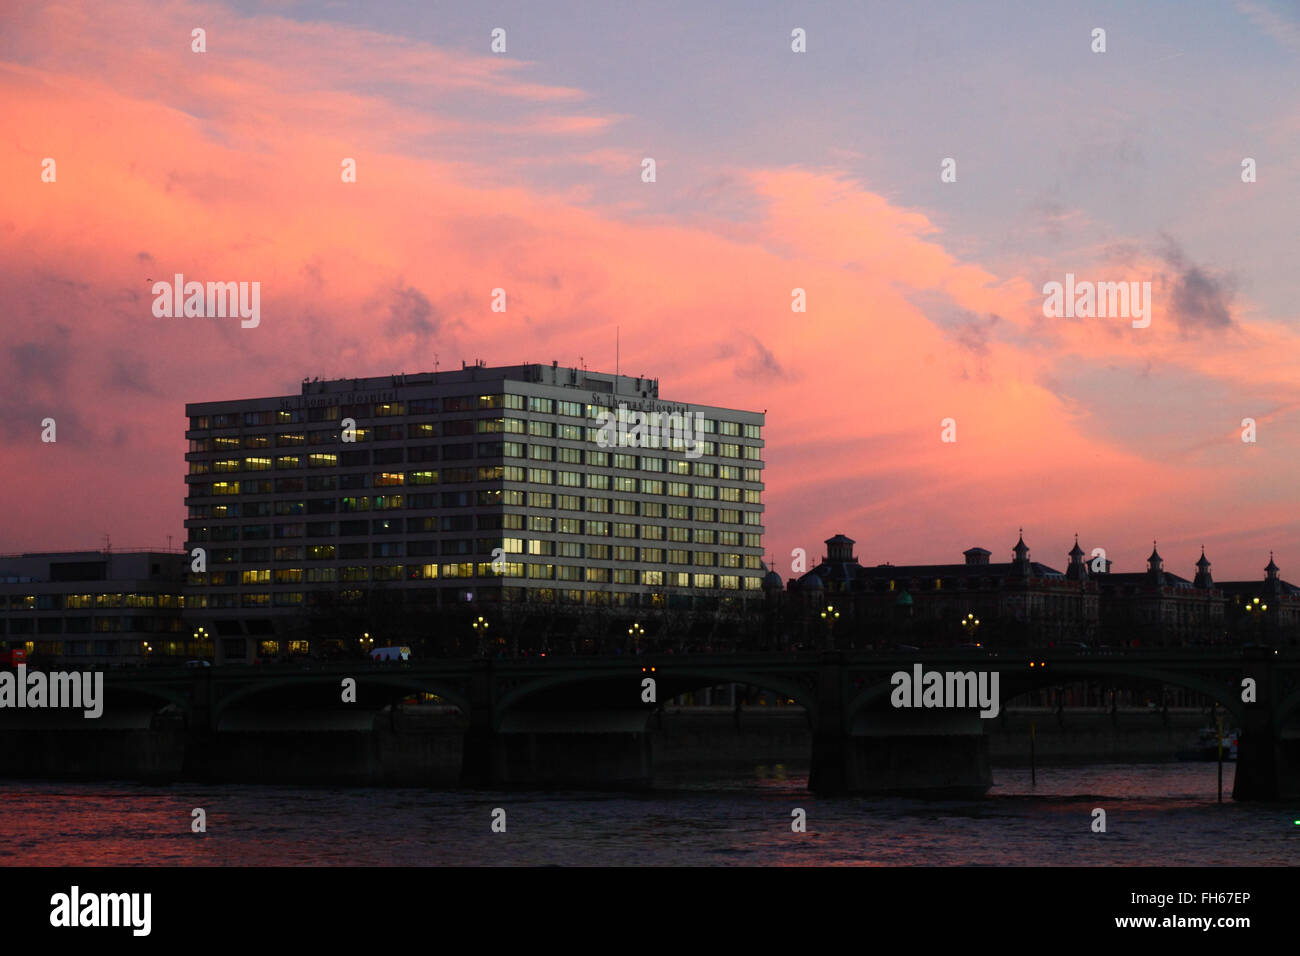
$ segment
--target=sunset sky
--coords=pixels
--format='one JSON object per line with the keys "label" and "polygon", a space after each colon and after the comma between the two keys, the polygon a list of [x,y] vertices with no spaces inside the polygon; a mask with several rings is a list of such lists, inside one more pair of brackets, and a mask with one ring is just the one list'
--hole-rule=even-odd
{"label": "sunset sky", "polygon": [[[1300,582],[1300,226],[1300,6],[1275,0],[1149,3],[428,3],[125,3],[6,4],[0,11],[0,304],[0,552],[164,545],[183,541],[186,403],[297,392],[304,376],[353,377],[528,361],[614,370],[617,326],[623,373],[659,378],[661,398],[767,411],[766,548],[785,577],[796,546],[818,559],[830,534],[849,534],[863,563],[961,562],[961,550],[978,544],[1005,562],[1022,526],[1034,559],[1062,569],[1076,531],[1085,550],[1103,546],[1118,570],[1140,570],[1155,538],[1168,570],[1190,578],[1203,543],[1218,579],[1260,579],[1271,549],[1285,578]],[[192,280],[261,282],[261,325],[244,330],[236,319],[154,318],[151,282],[178,273]],[[1151,282],[1154,319],[1142,330],[1125,318],[1045,318],[1043,286],[1069,272],[1082,280]],[[940,442],[942,419],[956,419],[957,442]],[[807,53],[791,52],[792,29],[807,31]],[[341,182],[343,158],[356,159],[357,183]],[[807,313],[791,312],[793,288],[806,289]],[[490,311],[495,287],[507,290],[507,313]],[[57,443],[40,441],[45,417],[57,420]],[[206,30],[206,53],[191,52],[193,28]],[[956,159],[956,182],[940,182],[944,158]],[[642,182],[642,158],[655,158],[657,181]],[[1257,442],[1241,441],[1243,418],[1256,420]],[[506,53],[489,50],[496,27],[506,30]],[[1106,29],[1106,52],[1092,52],[1093,28]],[[1245,157],[1256,160],[1257,182],[1241,181]],[[44,159],[56,160],[56,181],[42,182]]]}

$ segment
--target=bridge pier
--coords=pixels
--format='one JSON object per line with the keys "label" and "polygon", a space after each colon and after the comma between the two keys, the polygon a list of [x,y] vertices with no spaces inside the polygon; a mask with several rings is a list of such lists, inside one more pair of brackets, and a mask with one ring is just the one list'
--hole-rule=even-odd
{"label": "bridge pier", "polygon": [[626,790],[649,789],[652,784],[652,763],[649,727],[650,711],[539,712],[513,711],[504,717],[493,748],[494,783],[504,786],[564,787]]}
{"label": "bridge pier", "polygon": [[923,794],[927,796],[980,796],[993,785],[987,741],[977,710],[894,709],[886,705],[847,716],[848,678],[843,652],[827,652],[818,673],[809,788],[815,794],[829,796],[864,794]]}
{"label": "bridge pier", "polygon": [[847,728],[845,724],[844,712],[847,693],[843,652],[826,652],[818,670],[816,696],[817,708],[812,727],[813,738],[808,787],[811,792],[819,796],[844,796],[851,792],[850,758]]}
{"label": "bridge pier", "polygon": [[469,724],[463,746],[461,785],[483,789],[515,787],[614,789],[648,789],[652,784],[652,753],[648,726],[651,714],[649,709],[568,711],[511,709],[499,715],[492,661],[475,661],[469,679]]}
{"label": "bridge pier", "polygon": [[1300,798],[1300,738],[1279,731],[1271,714],[1261,705],[1247,705],[1239,740],[1232,796],[1235,801],[1269,801],[1292,800]]}
{"label": "bridge pier", "polygon": [[987,740],[977,711],[964,710],[893,710],[860,713],[845,741],[850,793],[861,794],[916,794],[931,797],[981,797],[993,785]]}
{"label": "bridge pier", "polygon": [[472,662],[468,686],[469,710],[468,716],[469,724],[466,733],[462,753],[461,785],[470,787],[487,788],[496,784],[495,757],[497,738],[494,722],[494,707],[491,660],[476,660]]}
{"label": "bridge pier", "polygon": [[1276,703],[1281,695],[1279,676],[1272,654],[1266,650],[1250,649],[1247,653],[1247,665],[1243,670],[1243,677],[1253,677],[1256,682],[1256,700],[1243,705],[1232,799],[1238,801],[1265,801],[1288,800],[1300,797],[1300,740],[1295,733],[1288,734],[1278,723]]}

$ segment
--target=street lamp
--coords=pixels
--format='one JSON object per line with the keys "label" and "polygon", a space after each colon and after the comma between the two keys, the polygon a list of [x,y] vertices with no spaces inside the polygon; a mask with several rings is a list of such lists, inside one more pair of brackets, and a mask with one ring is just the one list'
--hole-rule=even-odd
{"label": "street lamp", "polygon": [[632,639],[633,649],[634,653],[639,653],[639,639],[644,636],[644,630],[639,623],[634,622],[627,632]]}
{"label": "street lamp", "polygon": [[374,643],[373,639],[368,632],[365,632],[360,639],[360,644],[363,654],[368,655]]}
{"label": "street lamp", "polygon": [[193,640],[197,646],[196,653],[203,654],[203,648],[209,637],[204,627],[199,626],[193,634]]}
{"label": "street lamp", "polygon": [[840,613],[835,610],[833,606],[829,605],[820,614],[821,618],[826,622],[827,628],[827,634],[826,643],[827,649],[833,649],[833,630],[834,622],[840,617]]}
{"label": "street lamp", "polygon": [[475,633],[476,646],[480,655],[483,654],[483,645],[482,640],[485,639],[489,624],[482,616],[478,616],[476,621],[472,622],[472,627]]}
{"label": "street lamp", "polygon": [[976,644],[977,647],[981,646],[979,642],[974,639],[981,621],[972,612],[960,621],[964,632],[968,635],[968,641]]}

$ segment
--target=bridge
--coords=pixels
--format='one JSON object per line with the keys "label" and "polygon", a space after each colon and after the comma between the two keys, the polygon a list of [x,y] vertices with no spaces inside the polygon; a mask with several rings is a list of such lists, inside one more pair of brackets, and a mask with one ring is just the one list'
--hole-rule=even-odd
{"label": "bridge", "polygon": [[[1273,800],[1300,797],[1300,652],[1291,649],[1182,647],[1156,650],[968,649],[467,659],[433,659],[402,664],[350,663],[116,670],[105,672],[105,713],[129,703],[169,716],[184,732],[188,766],[203,767],[202,754],[235,728],[296,724],[315,719],[372,719],[375,713],[414,694],[430,694],[458,713],[462,731],[460,784],[479,787],[546,786],[642,787],[651,779],[649,737],[660,701],[728,682],[763,688],[803,707],[812,737],[809,789],[820,795],[909,792],[962,795],[985,792],[992,782],[984,724],[977,707],[894,708],[890,700],[897,671],[996,672],[998,707],[1033,690],[1085,680],[1150,683],[1196,691],[1222,706],[1241,730],[1233,796],[1236,800]],[[344,680],[355,681],[355,702],[343,702]],[[1243,681],[1254,681],[1253,700],[1243,700]],[[653,680],[655,702],[646,701],[645,680]]]}

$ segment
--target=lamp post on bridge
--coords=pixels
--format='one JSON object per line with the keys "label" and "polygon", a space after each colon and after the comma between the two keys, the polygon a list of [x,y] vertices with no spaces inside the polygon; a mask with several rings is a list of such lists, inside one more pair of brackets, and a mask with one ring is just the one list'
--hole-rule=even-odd
{"label": "lamp post on bridge", "polygon": [[826,624],[826,641],[825,648],[828,650],[834,650],[834,645],[833,628],[836,620],[840,617],[840,613],[830,604],[821,612],[820,616]]}
{"label": "lamp post on bridge", "polygon": [[475,634],[476,656],[482,657],[487,656],[486,649],[486,640],[489,624],[481,615],[471,624]]}

